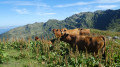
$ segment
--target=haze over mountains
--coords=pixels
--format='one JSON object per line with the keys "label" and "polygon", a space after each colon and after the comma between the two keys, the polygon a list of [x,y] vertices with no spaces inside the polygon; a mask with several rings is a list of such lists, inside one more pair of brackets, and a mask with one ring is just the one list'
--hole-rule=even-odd
{"label": "haze over mountains", "polygon": [[17,27],[19,26],[11,26],[7,27],[0,27],[0,34],[2,34],[9,31],[9,30]]}
{"label": "haze over mountains", "polygon": [[4,33],[5,32],[9,31],[9,29],[0,29],[0,34]]}
{"label": "haze over mountains", "polygon": [[70,29],[77,28],[91,28],[103,30],[109,30],[114,32],[115,31],[120,32],[120,9],[116,10],[112,10],[108,9],[110,10],[106,10],[104,11],[100,10],[93,12],[82,12],[77,14],[71,15],[73,16],[68,17],[65,19],[60,21],[55,19],[51,19],[44,23],[43,22],[39,23],[30,24],[23,26],[15,28],[5,33],[0,35],[0,38],[8,36],[10,38],[15,37],[19,38],[17,37],[22,37],[26,38],[30,36],[33,38],[36,36],[42,37],[46,37],[45,38],[49,36],[50,37],[54,36],[53,35],[52,31],[51,30],[55,28],[66,28]]}

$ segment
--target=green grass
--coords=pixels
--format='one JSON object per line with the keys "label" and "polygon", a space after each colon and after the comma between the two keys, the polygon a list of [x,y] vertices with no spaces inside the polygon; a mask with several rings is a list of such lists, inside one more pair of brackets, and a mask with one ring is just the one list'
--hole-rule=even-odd
{"label": "green grass", "polygon": [[115,32],[109,31],[99,30],[95,29],[91,29],[91,33],[93,33],[97,35],[101,35],[108,36],[114,37],[112,36],[119,36],[120,38],[120,32]]}
{"label": "green grass", "polygon": [[[37,60],[32,59],[25,57],[27,58],[22,58],[20,57],[21,53],[19,50],[11,49],[6,49],[5,52],[6,53],[8,54],[9,60],[10,61],[5,62],[2,64],[0,64],[0,67],[38,67],[41,66],[39,67],[45,66],[40,64],[39,64]],[[26,54],[25,50],[24,52],[23,50],[23,54]]]}
{"label": "green grass", "polygon": [[[106,31],[94,29],[91,29],[91,33],[93,34],[94,33],[98,35],[104,35],[105,37],[109,36],[112,37],[116,36],[120,37],[120,32],[116,32]],[[115,48],[119,48],[120,46],[120,40],[118,39],[112,39],[110,40],[106,39],[109,46],[111,47],[111,45],[117,46],[119,46]],[[110,43],[109,44],[109,42],[110,42]]]}
{"label": "green grass", "polygon": [[[59,42],[61,41],[56,40],[54,44],[50,45],[44,43],[47,41],[34,41],[30,40],[26,41],[24,39],[20,39],[18,40],[14,40],[10,42],[3,40],[3,42],[0,42],[0,67],[56,67],[67,67],[65,66],[72,67],[83,67],[87,66],[88,67],[92,67],[96,66],[97,67],[101,64],[104,66],[109,67],[109,66],[114,67],[120,66],[120,40],[107,40],[106,43],[106,53],[107,55],[105,60],[100,58],[102,57],[100,53],[99,54],[97,58],[93,57],[93,54],[91,53],[83,52],[85,51],[78,52],[78,50],[77,50],[74,52],[73,53],[70,49],[70,45],[64,42]],[[111,37],[118,34],[120,35],[118,32],[116,33],[104,31],[94,30],[92,30],[92,33],[96,33],[100,35],[111,36]]]}

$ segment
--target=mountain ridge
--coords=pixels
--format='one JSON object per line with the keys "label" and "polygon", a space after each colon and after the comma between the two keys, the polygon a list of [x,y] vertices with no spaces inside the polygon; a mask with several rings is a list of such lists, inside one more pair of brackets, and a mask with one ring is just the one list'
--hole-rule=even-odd
{"label": "mountain ridge", "polygon": [[103,30],[108,30],[120,32],[120,9],[116,10],[112,10],[108,9],[110,10],[103,10],[105,11],[100,10],[93,12],[84,12],[72,15],[72,16],[65,18],[67,19],[62,20],[50,19],[46,22],[38,23],[37,22],[32,24],[28,24],[24,26],[18,27],[9,31],[4,34],[1,34],[0,37],[1,38],[5,37],[5,39],[8,34],[9,37],[7,38],[16,37],[22,37],[26,38],[30,36],[33,38],[36,36],[38,36],[42,38],[42,37],[46,38],[47,37],[51,37],[49,38],[53,37],[53,34],[51,30],[55,28],[58,28],[56,29],[61,28],[59,29],[64,28],[72,29],[77,28],[91,28]]}

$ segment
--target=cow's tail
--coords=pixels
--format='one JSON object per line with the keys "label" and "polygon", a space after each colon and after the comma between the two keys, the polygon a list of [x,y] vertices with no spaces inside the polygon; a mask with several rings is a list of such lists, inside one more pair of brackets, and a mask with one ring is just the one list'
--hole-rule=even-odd
{"label": "cow's tail", "polygon": [[104,36],[101,36],[104,42],[104,44],[102,48],[102,53],[103,59],[106,59],[106,52],[105,54],[106,48],[106,40]]}

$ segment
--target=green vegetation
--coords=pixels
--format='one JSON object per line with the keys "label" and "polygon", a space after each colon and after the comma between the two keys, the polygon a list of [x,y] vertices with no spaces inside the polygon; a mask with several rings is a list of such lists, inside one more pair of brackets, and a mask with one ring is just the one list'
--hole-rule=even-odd
{"label": "green vegetation", "polygon": [[[41,39],[41,41],[35,41],[30,38],[27,40],[23,39],[25,38],[15,39],[13,37],[12,41],[8,41],[8,39],[4,39],[1,41],[0,42],[0,67],[33,67],[55,67],[53,66],[60,67],[87,67],[97,67],[102,65],[103,66],[110,67],[108,66],[115,67],[119,67],[120,65],[120,40],[115,39],[117,40],[110,39],[112,40],[106,40],[106,60],[102,59],[101,53],[99,53],[98,57],[94,58],[92,53],[89,53],[82,51],[79,52],[76,48],[76,51],[74,52],[70,49],[70,45],[64,42],[62,42],[58,40],[55,41],[54,44],[46,44],[46,40],[45,39]],[[120,33],[116,32],[103,31],[94,29],[91,30],[92,34],[96,33],[98,35],[111,36],[119,35],[120,37]],[[117,42],[119,43],[116,43]]]}
{"label": "green vegetation", "polygon": [[113,37],[116,36],[120,37],[120,32],[116,32],[108,31],[103,30],[91,29],[91,34],[96,35],[102,35],[109,36]]}
{"label": "green vegetation", "polygon": [[49,35],[49,38],[52,38],[53,36],[52,29],[56,28],[58,29],[65,28],[69,29],[78,28],[90,28],[102,30],[109,30],[114,32],[118,31],[116,32],[120,32],[120,9],[116,10],[111,10],[101,11],[101,10],[93,12],[82,12],[78,14],[75,14],[71,16],[66,18],[66,19],[60,21],[55,19],[51,19],[44,23],[43,22],[41,23],[37,23],[37,22],[33,24],[30,24],[20,27],[10,30],[10,31],[0,35],[0,39],[4,38],[2,37],[9,38],[11,41],[11,38],[18,38],[23,37],[21,38],[25,37],[23,38],[28,39],[30,35],[33,39],[36,36],[47,38]]}
{"label": "green vegetation", "polygon": [[113,20],[111,24],[109,24],[108,30],[113,31],[120,31],[120,19],[117,19]]}

